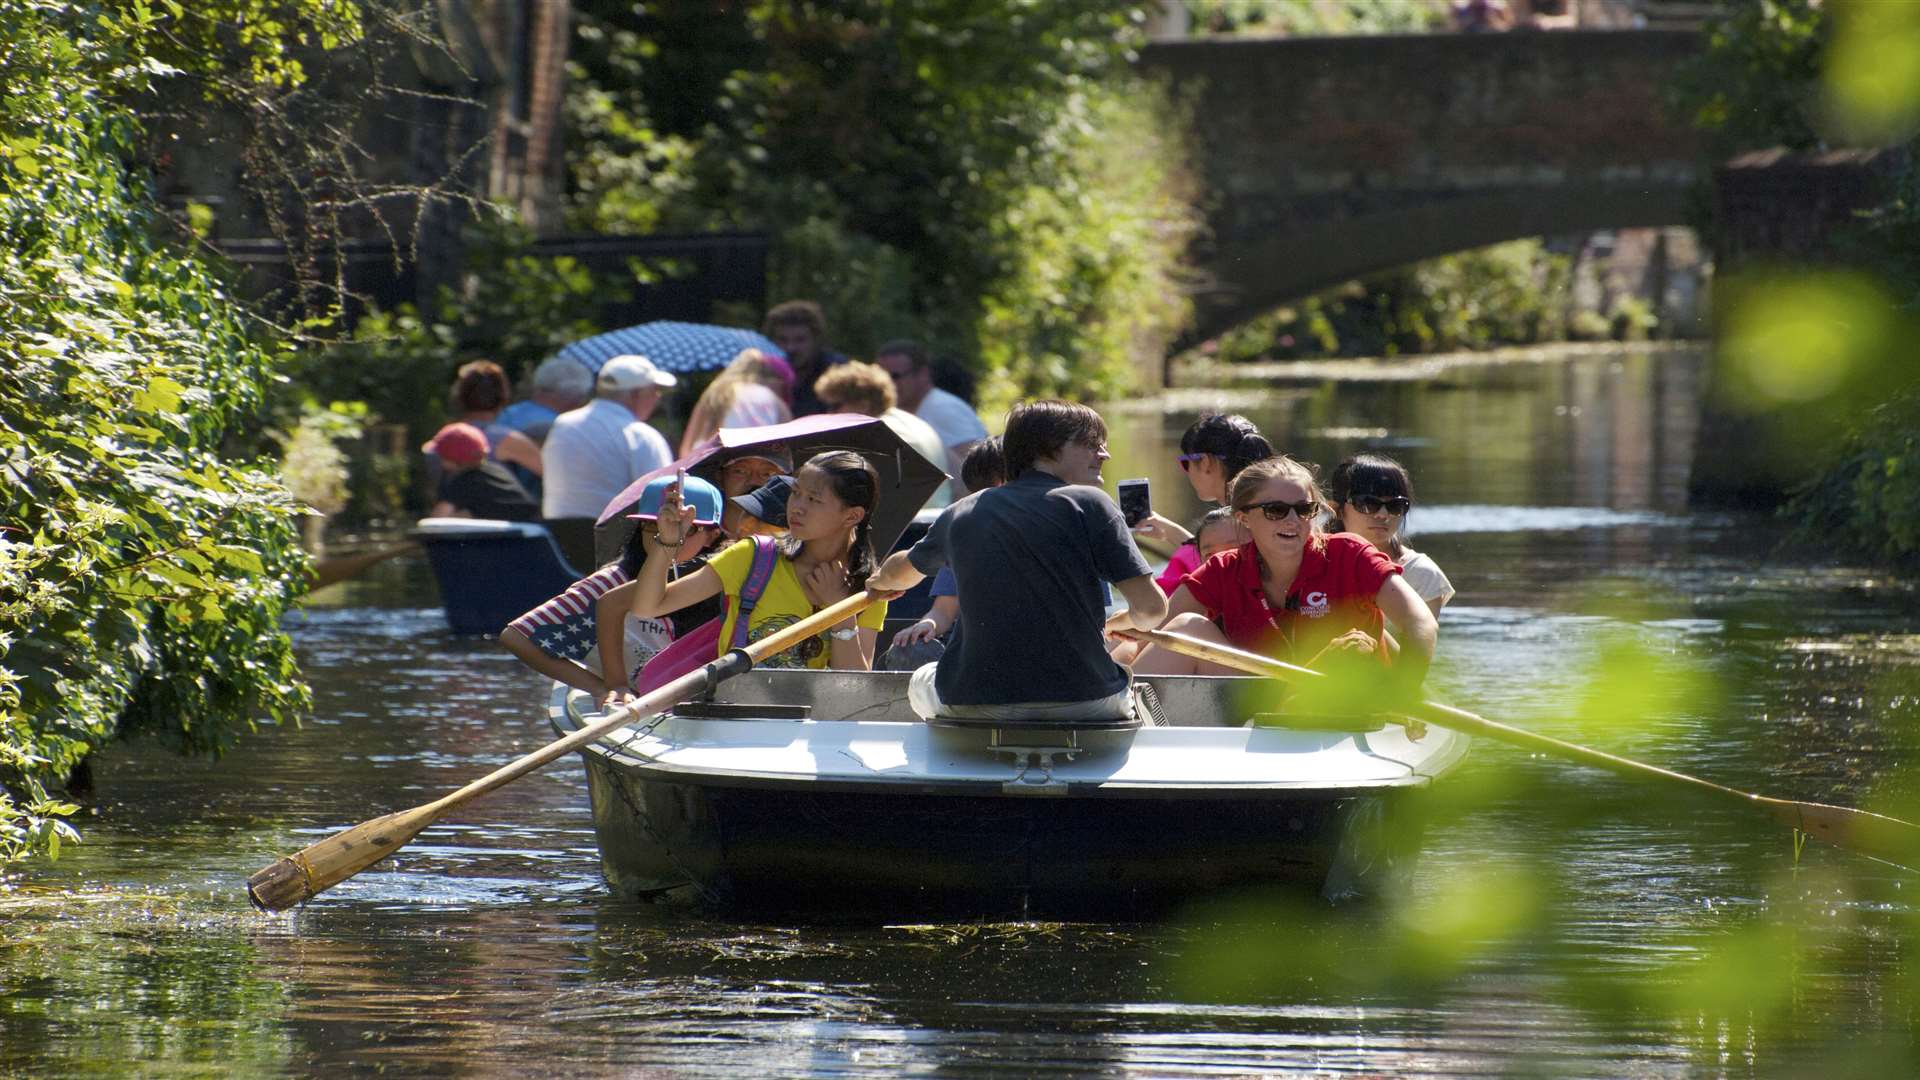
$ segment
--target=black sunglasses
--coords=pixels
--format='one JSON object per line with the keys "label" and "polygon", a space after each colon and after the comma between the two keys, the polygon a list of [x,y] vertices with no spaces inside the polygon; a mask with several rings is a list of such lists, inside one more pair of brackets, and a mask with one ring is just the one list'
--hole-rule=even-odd
{"label": "black sunglasses", "polygon": [[1409,511],[1412,504],[1409,498],[1402,496],[1396,496],[1384,498],[1370,495],[1363,495],[1350,498],[1350,505],[1364,515],[1371,515],[1384,508],[1391,514],[1397,516],[1405,515]]}
{"label": "black sunglasses", "polygon": [[1309,520],[1319,509],[1318,503],[1311,500],[1296,502],[1274,500],[1237,508],[1240,512],[1247,513],[1258,510],[1270,521],[1283,521],[1290,512],[1296,514],[1304,521]]}

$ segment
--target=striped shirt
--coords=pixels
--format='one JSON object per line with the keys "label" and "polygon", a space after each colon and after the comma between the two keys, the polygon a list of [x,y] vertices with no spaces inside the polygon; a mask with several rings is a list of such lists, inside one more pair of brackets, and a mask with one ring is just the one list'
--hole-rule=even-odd
{"label": "striped shirt", "polygon": [[626,572],[614,563],[577,582],[565,591],[512,621],[508,627],[525,635],[541,650],[557,658],[578,662],[597,645],[595,603],[605,593],[631,580]]}

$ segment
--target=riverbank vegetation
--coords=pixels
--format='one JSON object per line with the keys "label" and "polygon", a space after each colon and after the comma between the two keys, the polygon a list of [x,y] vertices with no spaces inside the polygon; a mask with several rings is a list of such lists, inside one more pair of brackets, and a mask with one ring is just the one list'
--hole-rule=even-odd
{"label": "riverbank vegetation", "polygon": [[[307,562],[296,543],[297,507],[266,460],[262,408],[282,355],[209,267],[188,253],[137,167],[142,128],[131,102],[165,78],[218,75],[214,82],[285,84],[302,75],[291,50],[303,34],[317,41],[355,32],[353,8],[327,0],[246,3],[128,5],[73,3],[6,4],[0,27],[8,90],[0,99],[0,346],[7,377],[0,381],[0,850],[0,865],[75,838],[59,787],[86,755],[114,738],[147,732],[186,752],[218,752],[241,728],[292,717],[307,700],[280,617],[306,582]],[[244,9],[261,33],[243,43],[230,42],[223,29]]]}
{"label": "riverbank vegetation", "polygon": [[1920,558],[1920,376],[1911,361],[1912,344],[1920,335],[1913,313],[1920,304],[1920,35],[1920,6],[1863,2],[1825,5],[1814,0],[1758,0],[1730,6],[1712,30],[1706,55],[1679,82],[1679,103],[1690,110],[1718,160],[1746,150],[1780,147],[1799,152],[1861,146],[1888,151],[1876,200],[1828,234],[1819,250],[1779,252],[1736,268],[1718,310],[1717,381],[1722,408],[1757,418],[1799,482],[1783,512],[1798,523],[1801,540],[1824,551],[1846,550],[1910,564]]}

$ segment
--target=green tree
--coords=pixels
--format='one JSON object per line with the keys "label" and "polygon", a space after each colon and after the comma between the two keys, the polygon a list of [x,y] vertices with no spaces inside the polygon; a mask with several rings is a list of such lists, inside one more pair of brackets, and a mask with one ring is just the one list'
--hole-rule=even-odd
{"label": "green tree", "polygon": [[[1178,191],[1180,148],[1169,141],[1163,102],[1127,79],[1123,61],[1137,34],[1141,5],[1113,0],[1067,0],[1041,5],[995,0],[767,0],[721,9],[675,4],[651,5],[642,20],[625,3],[583,2],[572,156],[575,222],[591,228],[766,228],[776,234],[773,299],[805,294],[823,300],[838,325],[836,344],[859,354],[888,336],[911,332],[984,371],[1003,392],[1103,392],[1124,387],[1132,370],[1125,358],[1154,344],[1185,313],[1171,280],[1193,217]],[[1122,153],[1132,153],[1132,172],[1114,166]]]}
{"label": "green tree", "polygon": [[[293,716],[307,698],[279,617],[306,582],[306,561],[294,541],[296,507],[267,464],[231,449],[261,445],[258,418],[280,357],[208,267],[178,250],[134,162],[141,126],[128,103],[189,61],[209,73],[214,57],[177,33],[215,13],[329,12],[333,2],[203,4],[190,16],[181,4],[6,3],[0,3],[0,55],[6,56],[6,93],[0,97],[0,353],[8,378],[0,382],[0,775],[0,863],[38,850],[57,854],[69,807],[48,794],[83,756],[117,735],[146,730],[187,751],[217,751],[242,727]],[[288,53],[256,33],[239,36],[226,56],[235,80],[296,78]]]}

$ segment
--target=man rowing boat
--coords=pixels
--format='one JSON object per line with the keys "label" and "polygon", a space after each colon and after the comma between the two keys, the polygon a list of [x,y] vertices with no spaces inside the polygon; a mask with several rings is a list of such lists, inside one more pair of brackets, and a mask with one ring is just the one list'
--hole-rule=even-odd
{"label": "man rowing boat", "polygon": [[[1097,486],[1106,454],[1106,425],[1092,408],[1057,400],[1018,405],[1010,413],[1003,441],[1008,484],[968,496],[946,509],[912,550],[893,554],[867,584],[877,593],[908,589],[946,565],[953,568],[961,611],[954,638],[940,660],[917,670],[910,683],[910,700],[921,717],[947,716],[988,719],[1075,720],[1116,718],[1128,715],[1131,673],[1108,657],[1102,637],[1103,620],[1109,629],[1153,628],[1167,607],[1113,500]],[[1111,583],[1130,606],[1106,620],[1103,582]]]}

